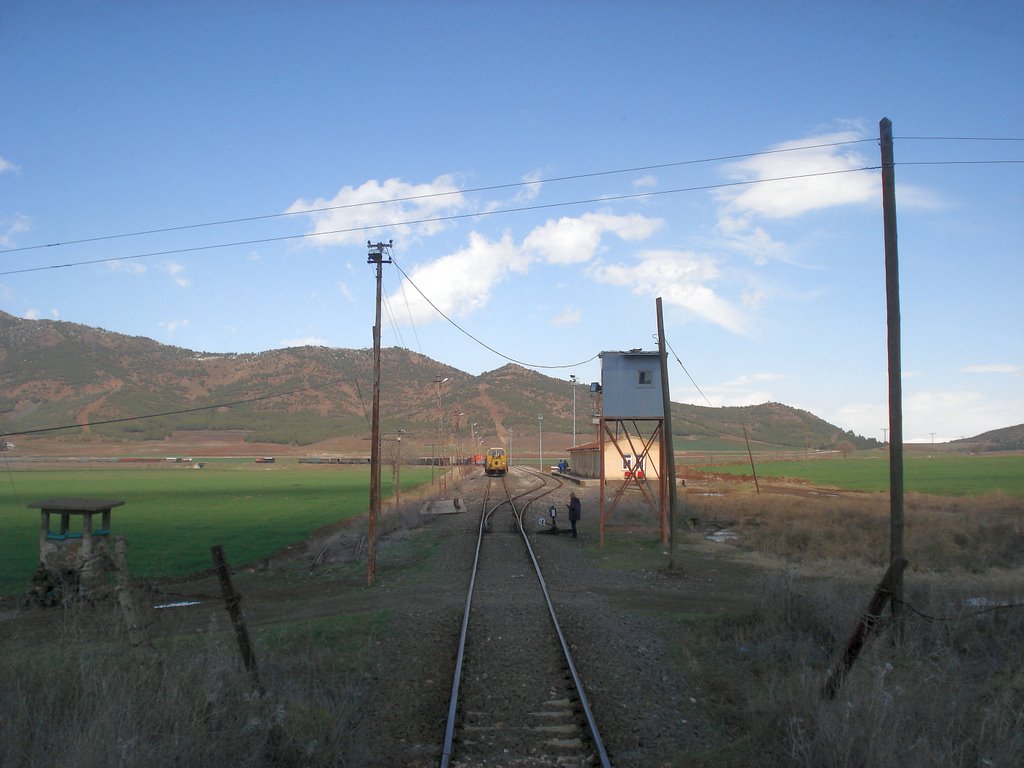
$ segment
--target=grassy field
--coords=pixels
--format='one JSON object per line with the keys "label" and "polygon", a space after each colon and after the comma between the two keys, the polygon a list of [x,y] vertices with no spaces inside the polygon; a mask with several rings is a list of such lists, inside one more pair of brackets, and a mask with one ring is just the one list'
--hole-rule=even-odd
{"label": "grassy field", "polygon": [[[301,466],[291,460],[264,466],[241,460],[209,460],[199,471],[186,464],[70,469],[13,469],[7,472],[0,495],[0,541],[4,541],[4,555],[0,560],[0,594],[23,594],[38,560],[39,512],[26,506],[41,499],[68,496],[98,497],[124,500],[125,505],[112,510],[112,531],[127,536],[132,573],[142,577],[174,576],[211,568],[210,546],[221,543],[232,564],[251,563],[303,538],[322,526],[365,513],[368,503],[369,475],[367,466]],[[411,488],[430,480],[430,468],[408,468],[402,471],[402,489]],[[389,470],[381,474],[384,501],[393,494]]]}
{"label": "grassy field", "polygon": [[[1013,496],[1024,496],[1024,455],[971,455],[935,453],[931,454],[908,451],[904,459],[904,487],[909,492],[950,496],[977,495],[1000,492]],[[758,478],[796,478],[818,486],[860,491],[887,492],[889,485],[889,467],[887,454],[873,451],[858,453],[846,458],[837,455],[833,458],[802,461],[779,461],[760,463],[754,458]],[[701,469],[725,474],[750,475],[751,469],[748,462],[702,467]]]}

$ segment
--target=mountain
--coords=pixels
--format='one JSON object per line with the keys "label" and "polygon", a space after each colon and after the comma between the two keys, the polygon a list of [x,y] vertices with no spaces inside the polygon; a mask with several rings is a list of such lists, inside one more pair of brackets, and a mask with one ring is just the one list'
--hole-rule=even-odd
{"label": "mountain", "polygon": [[[306,445],[331,437],[368,435],[373,383],[372,351],[303,346],[244,355],[198,352],[69,322],[20,319],[0,311],[0,432],[11,435],[56,427],[73,427],[49,433],[56,439],[160,439],[176,429],[246,429],[251,441]],[[545,434],[570,434],[573,429],[572,391],[568,383],[513,364],[474,376],[404,348],[382,349],[381,403],[383,433],[404,430],[411,440],[428,445],[438,433],[506,440],[537,435],[539,414]],[[845,440],[860,448],[876,447],[879,442],[844,431],[807,412],[776,403],[742,407],[709,408],[672,403],[673,429],[676,442],[703,439],[742,441],[744,426],[754,442],[798,448],[834,447]],[[576,386],[577,429],[583,443],[592,435],[591,416],[597,406],[585,386]],[[144,420],[133,417],[164,413]]]}
{"label": "mountain", "polygon": [[951,442],[956,446],[976,451],[1017,451],[1024,450],[1024,424],[989,431],[972,438],[962,438]]}

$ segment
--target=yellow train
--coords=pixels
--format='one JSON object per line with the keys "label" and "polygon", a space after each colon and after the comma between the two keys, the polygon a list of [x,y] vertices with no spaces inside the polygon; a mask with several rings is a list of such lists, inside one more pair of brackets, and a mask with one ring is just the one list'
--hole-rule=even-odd
{"label": "yellow train", "polygon": [[498,476],[505,475],[508,469],[508,458],[505,449],[501,448],[490,448],[487,452],[485,459],[485,472],[487,475]]}

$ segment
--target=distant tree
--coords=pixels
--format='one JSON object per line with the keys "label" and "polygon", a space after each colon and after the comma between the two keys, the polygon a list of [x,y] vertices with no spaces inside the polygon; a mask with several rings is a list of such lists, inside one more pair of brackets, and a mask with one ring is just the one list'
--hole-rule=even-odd
{"label": "distant tree", "polygon": [[855,452],[856,448],[852,441],[848,440],[842,440],[837,444],[837,448],[844,459],[847,458]]}

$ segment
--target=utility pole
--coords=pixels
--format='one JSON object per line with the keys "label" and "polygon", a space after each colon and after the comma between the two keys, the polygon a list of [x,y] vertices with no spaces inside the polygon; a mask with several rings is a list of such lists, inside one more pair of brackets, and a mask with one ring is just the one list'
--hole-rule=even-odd
{"label": "utility pole", "polygon": [[669,569],[673,570],[675,566],[674,534],[677,497],[674,448],[672,434],[671,407],[666,346],[661,296],[656,298],[659,357],[661,371],[664,433],[662,450],[664,459],[663,463],[668,484],[669,510],[668,533],[669,553]]}
{"label": "utility pole", "polygon": [[376,264],[376,289],[375,322],[373,329],[374,357],[374,376],[372,401],[370,505],[368,516],[368,536],[367,555],[368,559],[367,586],[373,586],[375,578],[375,548],[377,532],[377,520],[379,515],[381,502],[380,477],[380,370],[381,334],[382,267],[384,263],[392,264],[391,253],[393,241],[389,240],[387,244],[380,242],[374,244],[367,240],[368,254],[367,263]]}
{"label": "utility pole", "polygon": [[[901,330],[898,255],[892,123],[887,117],[880,121],[880,145],[887,312],[887,347],[888,351],[890,507],[890,567],[903,558],[904,520],[904,473],[901,366]],[[902,611],[903,595],[903,577],[901,569],[893,578],[892,588],[891,613],[898,626]]]}

